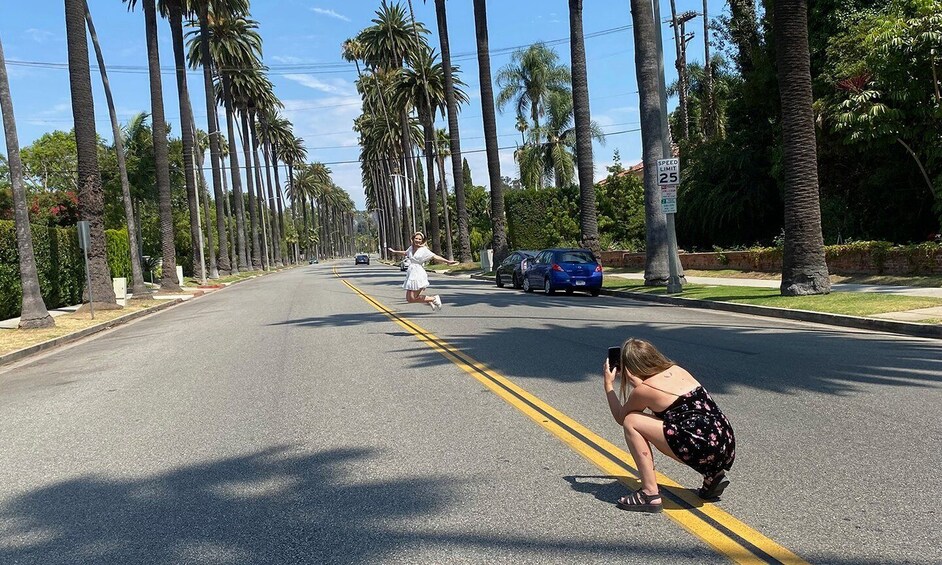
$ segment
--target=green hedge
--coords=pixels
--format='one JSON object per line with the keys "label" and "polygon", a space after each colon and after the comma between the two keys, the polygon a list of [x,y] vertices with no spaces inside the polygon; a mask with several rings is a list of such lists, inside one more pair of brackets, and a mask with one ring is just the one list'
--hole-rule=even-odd
{"label": "green hedge", "polygon": [[577,205],[573,202],[561,191],[555,188],[546,188],[541,190],[524,189],[505,192],[505,211],[507,220],[509,244],[512,249],[543,249],[560,245],[575,245],[580,236]]}
{"label": "green hedge", "polygon": [[[47,308],[56,308],[80,303],[85,283],[84,258],[78,246],[76,228],[54,228],[31,225],[34,254],[41,291]],[[14,221],[0,220],[0,320],[19,316],[22,297],[19,272],[19,262]],[[127,234],[126,230],[106,230],[108,264],[114,277],[130,277],[131,268]]]}

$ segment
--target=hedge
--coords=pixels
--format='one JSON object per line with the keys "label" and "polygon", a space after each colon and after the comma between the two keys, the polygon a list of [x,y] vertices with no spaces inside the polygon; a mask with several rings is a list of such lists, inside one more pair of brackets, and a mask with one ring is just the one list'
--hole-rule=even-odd
{"label": "hedge", "polygon": [[[76,227],[60,228],[31,225],[32,242],[41,292],[47,308],[51,309],[80,303],[85,285],[84,257],[78,246]],[[0,220],[0,320],[19,316],[22,297],[19,270],[19,261],[14,221]],[[109,266],[113,277],[130,277],[131,268],[127,230],[106,230],[106,244]]]}
{"label": "hedge", "polygon": [[522,189],[505,192],[505,210],[507,221],[509,244],[512,249],[542,249],[570,244],[579,240],[578,211],[562,191],[555,188],[546,188],[541,190]]}

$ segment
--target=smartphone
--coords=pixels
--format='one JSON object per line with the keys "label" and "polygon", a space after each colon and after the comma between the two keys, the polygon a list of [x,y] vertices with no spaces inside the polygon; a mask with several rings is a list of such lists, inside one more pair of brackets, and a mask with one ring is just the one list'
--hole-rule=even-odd
{"label": "smartphone", "polygon": [[615,371],[619,371],[620,366],[621,348],[622,347],[618,346],[608,348],[608,363],[611,369]]}

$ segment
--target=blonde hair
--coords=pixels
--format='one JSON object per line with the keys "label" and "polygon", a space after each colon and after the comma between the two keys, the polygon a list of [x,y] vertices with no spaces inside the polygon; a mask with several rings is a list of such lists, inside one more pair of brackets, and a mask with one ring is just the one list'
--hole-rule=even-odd
{"label": "blonde hair", "polygon": [[640,339],[630,338],[623,343],[621,354],[620,393],[623,399],[627,396],[628,373],[643,380],[669,369],[675,363],[664,355],[651,343]]}

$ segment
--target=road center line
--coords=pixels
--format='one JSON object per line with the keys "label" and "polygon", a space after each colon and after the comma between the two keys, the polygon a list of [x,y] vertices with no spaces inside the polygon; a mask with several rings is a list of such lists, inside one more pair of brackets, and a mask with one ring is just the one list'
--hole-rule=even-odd
{"label": "road center line", "polygon": [[[376,309],[390,318],[408,332],[458,366],[508,403],[518,409],[607,474],[614,476],[621,482],[633,487],[638,473],[630,454],[617,447],[497,373],[416,324],[391,310],[343,278],[335,266],[332,271],[343,283]],[[807,564],[801,558],[712,504],[703,502],[693,493],[659,472],[657,476],[664,499],[665,514],[688,531],[737,563],[764,563]]]}

